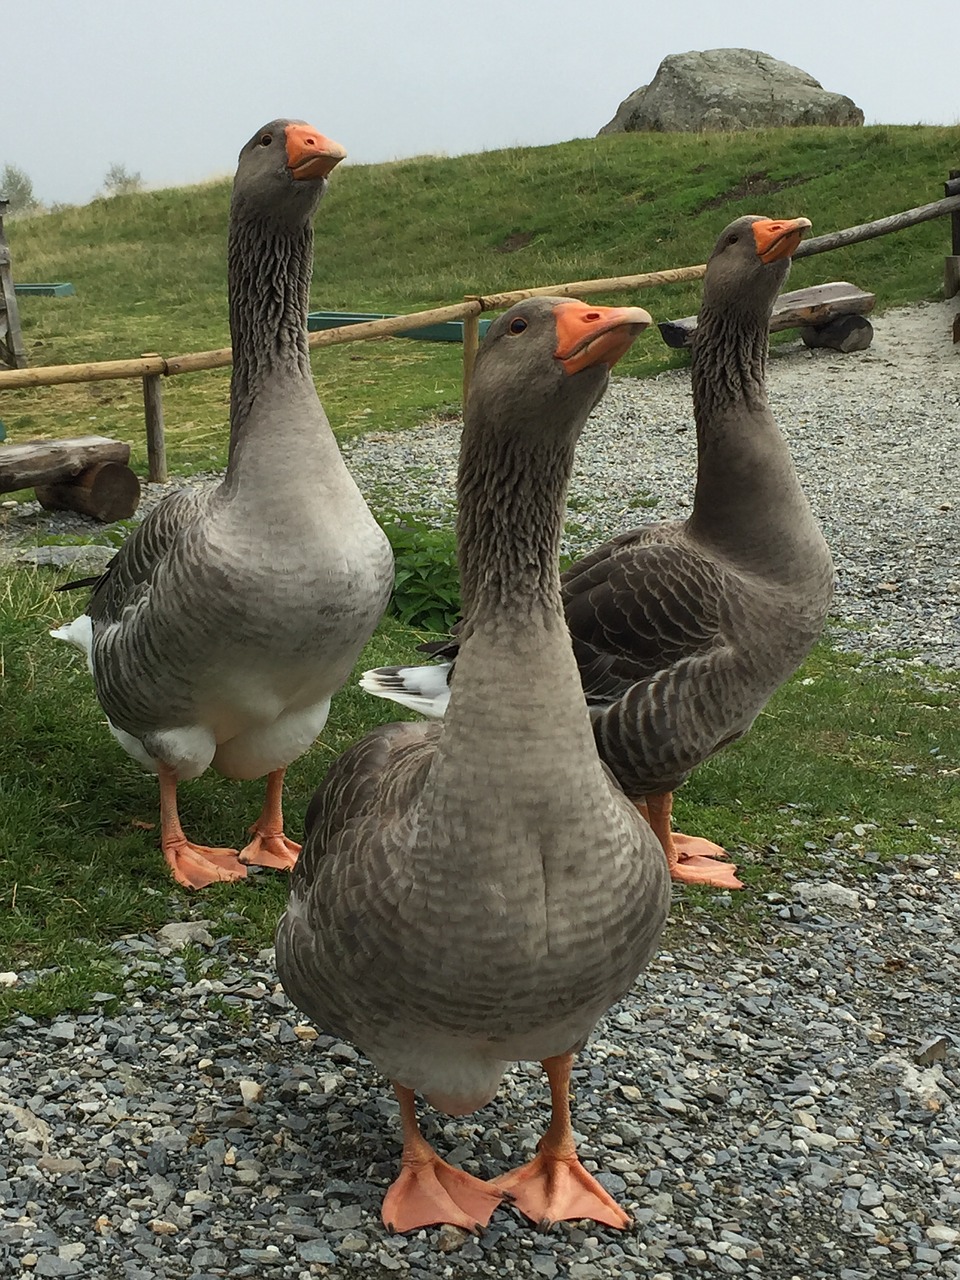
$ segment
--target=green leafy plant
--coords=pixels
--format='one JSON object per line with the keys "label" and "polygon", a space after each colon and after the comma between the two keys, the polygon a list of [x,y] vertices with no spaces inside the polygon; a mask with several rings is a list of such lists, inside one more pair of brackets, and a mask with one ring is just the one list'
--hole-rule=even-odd
{"label": "green leafy plant", "polygon": [[455,537],[451,529],[431,526],[418,516],[405,513],[389,513],[381,517],[381,523],[392,545],[396,561],[396,577],[390,611],[403,622],[410,626],[437,632],[447,632],[458,618],[460,611],[460,596]]}

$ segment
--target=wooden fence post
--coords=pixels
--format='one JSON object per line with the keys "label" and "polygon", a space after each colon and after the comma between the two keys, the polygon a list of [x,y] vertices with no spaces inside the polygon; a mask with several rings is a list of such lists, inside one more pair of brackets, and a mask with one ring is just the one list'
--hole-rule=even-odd
{"label": "wooden fence post", "polygon": [[[465,407],[479,343],[479,326],[480,316],[479,312],[465,316],[463,320],[463,364],[462,403]],[[466,301],[474,301],[474,298],[467,298]]]}
{"label": "wooden fence post", "polygon": [[[161,385],[159,373],[142,377],[145,416],[148,462],[148,480],[152,482],[165,482],[168,477],[165,447],[165,440]],[[154,357],[157,353],[143,353],[145,357]]]}
{"label": "wooden fence post", "polygon": [[3,229],[3,216],[9,203],[7,199],[0,199],[0,363],[18,370],[27,366],[27,360],[21,332],[18,309],[12,277],[10,252]]}
{"label": "wooden fence post", "polygon": [[[945,258],[944,288],[944,296],[947,300],[960,292],[960,210],[954,210],[951,216],[951,255]],[[948,180],[944,185],[945,197],[960,195],[960,169],[949,170]]]}

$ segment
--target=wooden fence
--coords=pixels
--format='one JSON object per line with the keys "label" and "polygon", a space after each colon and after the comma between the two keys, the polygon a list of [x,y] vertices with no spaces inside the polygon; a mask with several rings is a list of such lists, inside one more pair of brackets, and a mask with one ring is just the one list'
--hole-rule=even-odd
{"label": "wooden fence", "polygon": [[[311,333],[307,343],[313,348],[380,338],[450,320],[463,321],[463,388],[465,397],[479,343],[479,317],[484,311],[502,310],[524,299],[536,296],[584,296],[653,287],[698,279],[705,273],[705,264],[660,271],[540,286],[486,295],[470,295],[462,302],[438,308]],[[0,390],[140,377],[143,386],[149,481],[164,481],[167,477],[161,384],[161,377],[227,366],[233,361],[230,347],[169,357],[150,352],[134,359],[56,366],[0,370]],[[951,171],[943,199],[890,216],[802,241],[793,257],[807,257],[901,230],[938,217],[952,216],[952,256],[947,256],[945,268],[945,296],[950,297],[960,291],[960,170]]]}

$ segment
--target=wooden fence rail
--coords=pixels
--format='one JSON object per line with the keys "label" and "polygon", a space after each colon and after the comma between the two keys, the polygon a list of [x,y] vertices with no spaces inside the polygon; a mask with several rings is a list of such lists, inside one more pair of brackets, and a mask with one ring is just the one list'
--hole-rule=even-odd
{"label": "wooden fence rail", "polygon": [[[698,279],[705,273],[705,264],[629,275],[540,286],[491,294],[468,296],[463,302],[433,309],[320,331],[307,335],[310,349],[378,338],[451,320],[463,320],[463,390],[465,398],[479,343],[479,316],[485,311],[504,309],[519,301],[536,296],[578,296],[640,289]],[[133,359],[55,366],[0,370],[0,390],[129,378],[142,378],[148,450],[148,478],[153,482],[167,479],[160,377],[228,366],[232,360],[231,347],[210,351],[166,357],[152,353]],[[952,255],[945,260],[945,293],[948,298],[960,289],[960,171],[951,171],[942,199],[894,215],[806,240],[799,245],[794,257],[806,257],[895,232],[944,215],[952,215]]]}

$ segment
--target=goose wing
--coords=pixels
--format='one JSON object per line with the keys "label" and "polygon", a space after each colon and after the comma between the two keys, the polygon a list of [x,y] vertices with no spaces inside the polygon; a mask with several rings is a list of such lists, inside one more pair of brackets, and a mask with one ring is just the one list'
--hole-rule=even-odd
{"label": "goose wing", "polygon": [[196,522],[209,502],[209,494],[185,489],[170,495],[157,505],[125,541],[92,587],[90,600],[86,611],[95,623],[108,625],[120,621],[124,609],[137,603],[148,589],[158,565],[163,561],[182,532]]}
{"label": "goose wing", "polygon": [[691,658],[703,657],[722,647],[728,574],[713,560],[680,540],[660,541],[652,531],[638,530],[611,540],[571,567],[562,577],[565,614],[587,699],[592,704],[608,703],[622,697],[631,686],[650,679]]}

